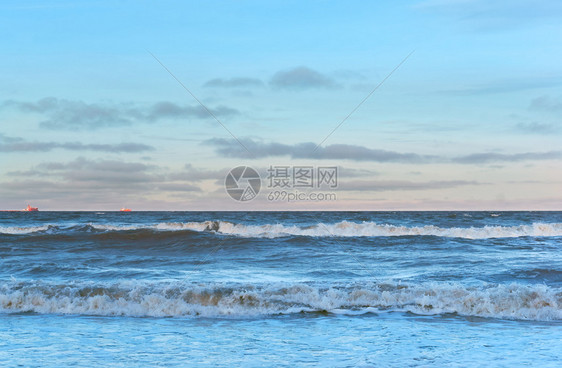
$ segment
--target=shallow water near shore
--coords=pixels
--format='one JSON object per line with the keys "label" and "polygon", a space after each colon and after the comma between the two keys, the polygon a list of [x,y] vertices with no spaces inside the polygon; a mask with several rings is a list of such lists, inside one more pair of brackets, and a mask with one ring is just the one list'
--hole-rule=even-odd
{"label": "shallow water near shore", "polygon": [[40,212],[36,213],[0,213],[0,360],[26,366],[94,365],[165,365],[207,364],[217,366],[248,365],[410,366],[442,364],[507,366],[514,365],[556,366],[562,357],[562,212],[171,212]]}

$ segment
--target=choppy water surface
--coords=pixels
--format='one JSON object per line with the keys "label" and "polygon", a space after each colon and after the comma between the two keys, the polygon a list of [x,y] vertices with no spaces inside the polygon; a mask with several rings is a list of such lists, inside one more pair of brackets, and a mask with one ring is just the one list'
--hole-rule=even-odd
{"label": "choppy water surface", "polygon": [[201,364],[220,365],[277,365],[390,366],[444,364],[476,365],[480,362],[502,366],[525,363],[538,366],[556,366],[562,358],[562,212],[308,212],[248,213],[226,212],[43,212],[34,213],[0,212],[0,360],[11,364],[51,366],[105,364],[172,365]]}

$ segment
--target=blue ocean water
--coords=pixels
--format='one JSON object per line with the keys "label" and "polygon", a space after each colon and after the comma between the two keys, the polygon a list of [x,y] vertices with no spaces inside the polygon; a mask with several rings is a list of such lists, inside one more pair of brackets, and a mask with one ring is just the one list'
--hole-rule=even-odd
{"label": "blue ocean water", "polygon": [[559,366],[562,354],[562,212],[93,212],[0,212],[0,361],[12,366],[110,365],[115,366],[194,365],[229,366],[413,366],[446,365],[471,366]]}

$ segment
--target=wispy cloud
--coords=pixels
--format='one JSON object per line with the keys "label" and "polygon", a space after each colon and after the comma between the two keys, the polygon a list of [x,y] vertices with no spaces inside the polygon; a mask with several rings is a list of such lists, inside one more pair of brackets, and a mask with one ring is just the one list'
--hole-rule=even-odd
{"label": "wispy cloud", "polygon": [[528,26],[532,24],[543,24],[548,21],[554,21],[560,18],[562,13],[562,4],[556,1],[544,1],[522,0],[513,1],[509,0],[485,1],[487,0],[428,0],[417,3],[414,7],[420,10],[433,12],[454,20],[455,24],[478,31],[494,31]]}
{"label": "wispy cloud", "polygon": [[196,168],[191,164],[186,164],[183,170],[168,175],[168,179],[173,180],[179,180],[192,181],[197,182],[205,180],[219,180],[224,179],[229,169],[221,169],[217,170]]}
{"label": "wispy cloud", "polygon": [[282,89],[298,90],[311,89],[329,89],[338,87],[338,84],[331,78],[319,72],[304,66],[301,66],[287,70],[276,72],[270,80],[270,84],[273,88]]}
{"label": "wispy cloud", "polygon": [[483,185],[488,184],[475,181],[456,180],[450,181],[438,181],[416,182],[409,181],[389,180],[375,181],[357,180],[359,181],[341,182],[339,186],[339,190],[352,191],[409,191],[430,190],[456,188],[462,186],[468,186]]}
{"label": "wispy cloud", "polygon": [[204,83],[203,87],[216,88],[241,88],[262,87],[265,85],[261,80],[256,78],[242,77],[236,77],[234,78],[218,78],[212,79]]}
{"label": "wispy cloud", "polygon": [[155,166],[147,165],[142,163],[126,162],[115,160],[91,160],[84,158],[79,158],[75,160],[67,163],[46,163],[38,165],[36,169],[39,171],[48,171],[52,175],[59,175],[68,182],[81,183],[87,182],[94,183],[105,186],[127,186],[142,183],[147,183],[154,182],[157,178],[149,173]]}
{"label": "wispy cloud", "polygon": [[[321,147],[314,151],[316,144],[311,142],[292,144],[285,144],[274,142],[267,143],[249,138],[241,138],[240,141],[258,158],[285,156],[295,159],[342,160],[380,162],[418,164],[442,163],[473,164],[504,162],[530,161],[558,159],[562,157],[562,151],[514,153],[496,153],[492,152],[476,153],[454,157],[450,157],[413,153],[407,153],[378,149],[373,149],[358,145],[340,144],[334,144]],[[225,157],[244,158],[251,158],[245,150],[241,149],[239,143],[233,140],[214,138],[203,142],[215,147],[217,153]]]}
{"label": "wispy cloud", "polygon": [[528,109],[538,111],[555,112],[556,113],[562,111],[562,100],[553,98],[549,96],[541,96],[532,100]]}
{"label": "wispy cloud", "polygon": [[529,123],[518,123],[515,127],[515,129],[526,134],[544,134],[542,135],[551,134],[555,134],[561,132],[561,127],[553,124],[545,123],[531,122]]}
{"label": "wispy cloud", "polygon": [[467,164],[479,164],[497,162],[516,162],[532,160],[550,160],[562,158],[562,151],[550,151],[546,152],[531,152],[510,154],[496,153],[476,153],[455,158],[451,161],[458,163]]}
{"label": "wispy cloud", "polygon": [[51,97],[47,97],[35,102],[23,102],[10,100],[5,102],[4,106],[16,108],[23,112],[45,114],[48,118],[39,124],[43,127],[53,129],[77,129],[86,128],[91,129],[112,126],[117,126],[130,125],[133,121],[135,117],[139,117],[139,112],[134,110],[128,109],[118,105],[98,104],[94,103],[90,104],[82,101],[73,101]]}
{"label": "wispy cloud", "polygon": [[[341,87],[335,79],[346,80],[366,80],[365,76],[357,71],[345,69],[340,69],[328,74],[324,74],[305,66],[301,66],[278,71],[273,74],[269,82],[269,87],[276,89],[289,89],[294,90],[315,89],[327,89]],[[206,88],[225,88],[229,89],[238,88],[246,88],[265,87],[266,85],[261,79],[250,77],[233,77],[231,78],[216,78],[209,80],[202,85]]]}
{"label": "wispy cloud", "polygon": [[[131,125],[135,122],[153,122],[163,119],[180,119],[185,118],[210,119],[209,114],[199,105],[180,105],[170,102],[159,102],[145,107],[141,107],[128,103],[115,104],[105,103],[89,103],[49,97],[33,102],[25,102],[9,100],[4,102],[2,106],[15,108],[22,112],[44,114],[47,119],[40,122],[40,127],[57,130],[87,130],[110,127]],[[240,114],[238,110],[224,106],[217,106],[211,109],[216,116],[229,117]]]}
{"label": "wispy cloud", "polygon": [[[316,144],[312,142],[306,142],[291,145],[273,142],[267,143],[253,140],[249,138],[242,138],[241,141],[255,157],[288,156],[293,158],[328,159],[341,159],[359,161],[394,162],[409,163],[420,163],[433,161],[436,157],[428,155],[420,155],[413,153],[403,153],[379,149],[372,149],[361,146],[342,144],[334,144],[321,147],[315,150]],[[238,142],[228,139],[215,139],[206,140],[205,143],[215,146],[217,153],[227,157],[249,158],[248,152],[240,148]]]}
{"label": "wispy cloud", "polygon": [[439,93],[446,94],[450,94],[462,96],[467,95],[495,94],[504,93],[510,93],[535,89],[554,87],[562,85],[562,76],[550,76],[548,77],[525,77],[510,79],[497,80],[475,85],[470,85],[462,88],[439,91]]}
{"label": "wispy cloud", "polygon": [[62,149],[74,151],[93,151],[113,153],[135,153],[149,151],[154,149],[153,147],[145,144],[127,142],[115,144],[86,144],[78,142],[53,142],[31,141],[27,141],[22,138],[16,137],[8,137],[0,134],[0,152],[45,152],[57,149]]}
{"label": "wispy cloud", "polygon": [[[155,121],[166,118],[180,119],[183,118],[194,118],[205,119],[209,118],[209,114],[203,107],[199,106],[179,105],[169,102],[160,102],[151,106],[141,119],[149,121]],[[212,109],[213,114],[217,116],[224,117],[240,114],[238,110],[220,105]]]}
{"label": "wispy cloud", "polygon": [[380,173],[376,171],[367,169],[358,169],[346,167],[339,166],[338,169],[338,175],[339,175],[343,178],[364,177],[378,176]]}
{"label": "wispy cloud", "polygon": [[201,188],[193,182],[169,179],[167,172],[161,167],[137,162],[131,162],[116,160],[93,160],[81,157],[68,162],[47,162],[34,166],[26,171],[15,171],[5,174],[14,180],[1,181],[0,190],[0,196],[8,198],[30,197],[47,198],[52,201],[62,198],[67,202],[86,203],[91,200],[94,204],[121,203],[128,200],[137,200],[151,197],[156,193],[161,197],[165,197],[167,192],[202,192]]}

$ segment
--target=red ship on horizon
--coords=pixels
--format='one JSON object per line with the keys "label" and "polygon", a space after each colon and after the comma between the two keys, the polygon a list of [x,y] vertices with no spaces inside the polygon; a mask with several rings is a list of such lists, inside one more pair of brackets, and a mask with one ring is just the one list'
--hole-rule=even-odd
{"label": "red ship on horizon", "polygon": [[38,211],[38,208],[36,207],[32,207],[28,204],[27,208],[26,208],[21,211],[29,212],[33,212]]}

